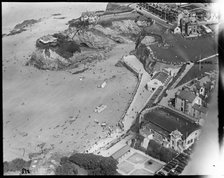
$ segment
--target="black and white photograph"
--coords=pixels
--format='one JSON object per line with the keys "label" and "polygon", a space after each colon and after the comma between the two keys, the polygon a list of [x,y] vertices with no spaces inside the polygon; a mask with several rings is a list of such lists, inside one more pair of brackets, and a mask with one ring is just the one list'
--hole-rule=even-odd
{"label": "black and white photograph", "polygon": [[3,175],[122,175],[171,176],[193,175],[218,177],[224,176],[224,158],[222,142],[222,136],[219,131],[221,117],[219,113],[219,87],[222,74],[220,70],[219,35],[223,27],[224,15],[224,1],[218,0],[209,2],[150,2],[72,2],[68,1],[56,2],[2,2],[2,106],[3,110],[2,123],[2,139]]}

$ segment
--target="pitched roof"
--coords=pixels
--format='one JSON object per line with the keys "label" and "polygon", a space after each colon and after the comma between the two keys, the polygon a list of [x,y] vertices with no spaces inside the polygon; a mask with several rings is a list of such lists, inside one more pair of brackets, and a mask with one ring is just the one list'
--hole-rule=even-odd
{"label": "pitched roof", "polygon": [[196,96],[193,92],[186,90],[181,90],[181,92],[180,90],[178,94],[177,92],[177,97],[184,100],[188,101],[192,103],[194,100]]}
{"label": "pitched roof", "polygon": [[208,82],[204,83],[205,90],[210,90],[212,83],[211,82]]}
{"label": "pitched roof", "polygon": [[143,133],[148,134],[149,134],[149,129],[155,130],[157,132],[164,136],[169,136],[170,132],[169,132],[154,124],[150,122],[145,121],[144,120],[142,125],[146,127],[145,128],[144,131],[142,128],[141,130]]}
{"label": "pitched roof", "polygon": [[40,40],[45,43],[46,43],[54,42],[58,39],[50,35],[47,35],[42,37],[41,36]]}
{"label": "pitched roof", "polygon": [[170,133],[175,130],[177,130],[181,132],[183,134],[182,137],[184,139],[194,131],[200,129],[200,126],[185,116],[182,115],[168,108],[162,107],[158,107],[153,110],[150,111],[145,114],[144,113],[143,119],[145,123],[149,122],[164,130],[164,133],[168,132],[169,133]]}
{"label": "pitched roof", "polygon": [[192,107],[197,110],[203,113],[206,113],[207,112],[207,108],[203,106],[197,105],[199,104],[194,104]]}
{"label": "pitched roof", "polygon": [[157,72],[152,78],[152,79],[156,79],[162,82],[163,83],[166,81],[169,76],[167,73],[163,72]]}

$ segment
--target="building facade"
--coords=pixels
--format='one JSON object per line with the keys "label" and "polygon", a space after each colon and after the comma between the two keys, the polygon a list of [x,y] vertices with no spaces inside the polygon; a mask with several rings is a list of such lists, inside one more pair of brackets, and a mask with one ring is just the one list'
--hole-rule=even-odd
{"label": "building facade", "polygon": [[[178,91],[175,95],[175,109],[176,109],[197,119],[200,119],[205,117],[207,113],[207,108],[205,108],[202,104],[202,98],[198,95],[200,94],[195,95],[192,91],[188,90],[180,90],[182,91]],[[204,93],[204,89],[202,89],[201,92]]]}
{"label": "building facade", "polygon": [[[186,149],[190,147],[196,141],[197,141],[200,134],[200,126],[195,123],[186,119],[179,115],[177,116],[176,117],[175,113],[170,113],[169,111],[165,112],[161,115],[156,117],[154,114],[149,114],[149,111],[147,111],[143,111],[143,112],[140,117],[140,126],[139,133],[144,137],[144,141],[142,143],[142,147],[146,149],[147,149],[148,144],[151,139],[155,140],[158,143],[167,148],[171,148],[175,150],[175,151],[182,152]],[[150,111],[151,112],[153,113],[155,111]],[[166,115],[164,118],[164,114]]]}

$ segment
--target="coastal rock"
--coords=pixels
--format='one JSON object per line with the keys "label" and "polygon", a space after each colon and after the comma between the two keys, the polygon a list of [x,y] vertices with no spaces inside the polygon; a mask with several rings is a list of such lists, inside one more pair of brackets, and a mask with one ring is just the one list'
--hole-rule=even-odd
{"label": "coastal rock", "polygon": [[145,36],[141,42],[141,43],[147,45],[145,46],[150,46],[154,41],[155,43],[155,38],[152,36]]}
{"label": "coastal rock", "polygon": [[25,28],[32,26],[32,25],[41,21],[41,19],[38,20],[32,19],[28,20],[24,20],[23,22],[16,25],[13,30],[11,30],[9,34],[6,35],[9,36],[10,36],[21,33],[22,32],[28,30]]}
{"label": "coastal rock", "polygon": [[14,28],[15,29],[20,29],[25,28],[34,24],[40,21],[40,18],[39,20],[31,19],[29,20],[25,20],[21,23],[16,25]]}
{"label": "coastal rock", "polygon": [[141,43],[142,44],[138,45],[135,51],[135,54],[136,56],[140,61],[143,65],[145,69],[145,70],[150,72],[152,69],[153,64],[155,64],[155,62],[151,56],[150,54],[150,50],[148,49],[146,45]]}
{"label": "coastal rock", "polygon": [[119,33],[132,34],[136,34],[140,33],[141,29],[134,21],[135,20],[123,20],[119,21],[113,21],[112,23],[112,27],[110,27]]}
{"label": "coastal rock", "polygon": [[75,53],[71,59],[70,57],[70,61],[73,63],[91,63],[95,61],[100,61],[104,59],[105,59],[105,57],[104,53],[95,51],[84,51],[81,53]]}
{"label": "coastal rock", "polygon": [[88,63],[88,64],[105,59],[104,53],[95,51],[84,51],[80,53],[74,53],[72,57],[68,59],[64,58],[58,54],[54,51],[50,49],[37,49],[32,55],[30,59],[26,64],[26,65],[30,65],[35,67],[39,69],[46,70],[61,70],[70,67],[72,68],[72,66],[78,68],[81,64],[85,64]]}
{"label": "coastal rock", "polygon": [[80,44],[84,45],[90,48],[101,49],[105,49],[107,47],[111,47],[114,43],[114,41],[113,41],[105,36],[106,35],[99,35],[90,30],[86,30],[88,31],[83,31],[74,36],[73,40],[77,43]]}
{"label": "coastal rock", "polygon": [[122,36],[120,35],[119,34],[117,31],[110,29],[112,28],[107,27],[105,28],[100,25],[96,25],[95,27],[94,25],[94,29],[104,34],[109,38],[116,42],[117,43],[124,43],[129,41]]}
{"label": "coastal rock", "polygon": [[27,65],[31,65],[39,69],[46,70],[58,70],[70,65],[70,64],[69,60],[62,57],[52,50],[50,49],[37,49],[31,56],[30,60],[25,64]]}

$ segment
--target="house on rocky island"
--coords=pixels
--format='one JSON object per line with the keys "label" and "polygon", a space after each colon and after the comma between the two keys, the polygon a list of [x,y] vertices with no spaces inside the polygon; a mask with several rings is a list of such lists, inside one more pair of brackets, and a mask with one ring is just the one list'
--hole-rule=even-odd
{"label": "house on rocky island", "polygon": [[146,150],[150,140],[152,139],[159,143],[165,147],[174,149],[175,151],[182,152],[186,149],[190,147],[193,143],[195,143],[199,136],[200,132],[200,126],[188,118],[168,108],[167,108],[159,106],[153,109],[147,109],[142,112],[140,116],[139,122],[140,126],[139,132],[144,138],[144,142],[143,140],[142,145]]}
{"label": "house on rocky island", "polygon": [[97,14],[96,16],[96,13],[93,11],[85,11],[87,12],[82,12],[80,19],[82,21],[88,21],[90,24],[95,23],[97,22],[99,18]]}
{"label": "house on rocky island", "polygon": [[56,38],[51,35],[48,35],[44,36],[40,38],[39,37],[39,42],[40,42],[45,45],[49,44],[54,45],[58,44],[57,43],[57,38]]}

